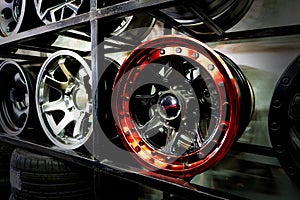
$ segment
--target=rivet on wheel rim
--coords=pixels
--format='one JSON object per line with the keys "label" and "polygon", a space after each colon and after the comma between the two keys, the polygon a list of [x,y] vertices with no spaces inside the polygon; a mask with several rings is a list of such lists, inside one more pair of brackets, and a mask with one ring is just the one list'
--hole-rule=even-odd
{"label": "rivet on wheel rim", "polygon": [[144,43],[131,52],[122,65],[115,80],[113,91],[112,106],[115,121],[124,144],[134,157],[148,169],[179,178],[189,178],[209,168],[223,157],[236,139],[240,124],[240,101],[239,86],[230,69],[218,54],[204,44],[194,39],[182,36],[165,36]]}
{"label": "rivet on wheel rim", "polygon": [[34,106],[30,105],[30,96],[33,95],[33,89],[26,71],[18,64],[12,60],[4,60],[0,65],[0,81],[1,85],[0,92],[1,96],[0,97],[1,108],[0,113],[0,125],[4,132],[13,135],[18,135],[24,131],[28,125],[28,119],[32,109],[35,109]]}
{"label": "rivet on wheel rim", "polygon": [[61,148],[72,149],[78,148],[86,142],[92,133],[92,107],[91,84],[91,69],[85,60],[77,54],[71,51],[65,50],[61,50],[51,55],[44,63],[38,76],[36,90],[36,104],[39,118],[46,134],[53,143]]}

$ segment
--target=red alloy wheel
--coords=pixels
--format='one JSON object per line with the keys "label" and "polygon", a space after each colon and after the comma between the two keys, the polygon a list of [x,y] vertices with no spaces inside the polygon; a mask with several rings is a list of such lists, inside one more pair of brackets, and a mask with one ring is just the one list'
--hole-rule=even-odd
{"label": "red alloy wheel", "polygon": [[238,85],[230,69],[217,53],[204,44],[194,39],[184,36],[169,35],[145,42],[132,51],[120,68],[115,80],[112,97],[112,108],[115,122],[120,136],[126,148],[148,170],[174,177],[188,179],[206,170],[223,158],[237,137],[241,115],[240,108],[241,100]]}

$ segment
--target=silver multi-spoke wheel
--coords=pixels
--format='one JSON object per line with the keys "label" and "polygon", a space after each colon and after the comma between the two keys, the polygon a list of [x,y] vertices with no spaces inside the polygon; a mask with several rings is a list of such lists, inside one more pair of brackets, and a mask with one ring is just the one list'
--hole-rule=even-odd
{"label": "silver multi-spoke wheel", "polygon": [[30,96],[32,95],[33,89],[30,81],[26,71],[18,64],[12,60],[7,60],[2,62],[0,66],[0,81],[1,85],[0,92],[0,104],[1,108],[0,113],[0,126],[4,132],[13,135],[18,135],[24,131],[28,124],[28,120],[30,112],[35,107],[30,104]]}
{"label": "silver multi-spoke wheel", "polygon": [[77,54],[71,51],[65,50],[61,50],[51,55],[44,63],[38,76],[36,88],[36,104],[39,118],[42,126],[46,134],[53,143],[61,148],[70,149],[74,149],[79,147],[84,144],[92,133],[92,108],[91,85],[91,69],[85,60]]}
{"label": "silver multi-spoke wheel", "polygon": [[9,36],[14,33],[17,33],[21,25],[24,15],[25,11],[26,1],[24,0],[3,0],[1,1],[0,2],[0,10],[1,14],[0,19],[1,17],[0,24],[0,28],[1,34],[0,36],[5,37]]}
{"label": "silver multi-spoke wheel", "polygon": [[59,21],[76,16],[77,15],[82,4],[84,0],[34,0],[34,2],[36,9],[37,14],[42,21],[46,24]]}

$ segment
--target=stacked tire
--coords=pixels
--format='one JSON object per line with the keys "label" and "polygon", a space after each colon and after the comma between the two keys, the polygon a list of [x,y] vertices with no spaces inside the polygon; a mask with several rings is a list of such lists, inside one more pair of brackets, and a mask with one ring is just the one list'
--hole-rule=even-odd
{"label": "stacked tire", "polygon": [[1,141],[0,146],[0,194],[1,198],[5,199],[9,199],[8,198],[10,194],[10,190],[9,173],[10,167],[9,163],[10,157],[14,149],[14,147],[5,143],[2,143]]}
{"label": "stacked tire", "polygon": [[11,157],[10,168],[11,197],[14,200],[32,200],[36,199],[43,200],[70,200],[72,199],[89,200],[93,199],[93,174],[86,169],[83,170],[78,166],[61,161],[53,157],[48,156],[18,148],[16,148],[13,152]]}

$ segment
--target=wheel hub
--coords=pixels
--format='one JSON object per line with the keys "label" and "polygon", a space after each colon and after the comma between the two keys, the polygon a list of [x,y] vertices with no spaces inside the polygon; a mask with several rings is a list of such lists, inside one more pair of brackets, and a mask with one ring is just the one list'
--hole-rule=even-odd
{"label": "wheel hub", "polygon": [[159,101],[158,105],[159,109],[159,113],[164,119],[168,120],[172,120],[178,117],[181,112],[181,106],[179,101],[175,95],[171,94],[164,94],[166,95],[162,95],[161,99]]}
{"label": "wheel hub", "polygon": [[77,109],[80,110],[85,110],[87,106],[88,102],[88,96],[85,88],[81,86],[81,87],[75,89],[74,94],[74,103]]}

